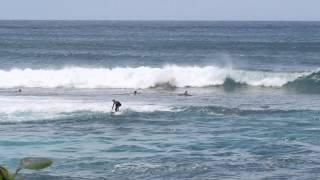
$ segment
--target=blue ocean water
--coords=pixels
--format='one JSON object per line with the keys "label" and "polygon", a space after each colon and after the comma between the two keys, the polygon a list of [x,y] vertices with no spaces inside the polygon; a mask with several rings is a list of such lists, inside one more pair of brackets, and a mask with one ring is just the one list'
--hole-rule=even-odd
{"label": "blue ocean water", "polygon": [[[0,21],[0,163],[12,170],[18,165],[20,159],[27,156],[51,158],[55,163],[49,168],[38,172],[24,171],[25,179],[185,179],[318,179],[320,171],[320,22],[246,22],[130,21]],[[111,114],[112,99],[120,100],[122,104],[119,113]],[[178,96],[186,90],[193,96]],[[138,95],[132,93],[136,90]]]}

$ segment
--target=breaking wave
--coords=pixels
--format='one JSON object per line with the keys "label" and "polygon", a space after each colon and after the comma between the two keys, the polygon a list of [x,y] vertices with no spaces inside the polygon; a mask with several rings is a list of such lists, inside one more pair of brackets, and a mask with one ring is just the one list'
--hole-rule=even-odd
{"label": "breaking wave", "polygon": [[212,66],[198,67],[200,66],[183,66],[169,65],[158,68],[142,66],[133,68],[134,67],[100,68],[86,68],[72,67],[60,69],[22,69],[0,70],[0,88],[32,87],[51,88],[57,88],[61,87],[66,88],[136,88],[168,87],[170,88],[179,87],[193,87],[224,86],[231,87],[240,85],[270,87],[294,87],[315,86],[319,89],[320,86],[319,81],[320,72],[310,73],[271,72],[242,70],[227,68],[223,68]]}
{"label": "breaking wave", "polygon": [[314,72],[310,74],[299,77],[293,81],[289,82],[285,84],[285,87],[290,88],[291,88],[300,92],[313,93],[320,93],[320,71],[316,72]]}

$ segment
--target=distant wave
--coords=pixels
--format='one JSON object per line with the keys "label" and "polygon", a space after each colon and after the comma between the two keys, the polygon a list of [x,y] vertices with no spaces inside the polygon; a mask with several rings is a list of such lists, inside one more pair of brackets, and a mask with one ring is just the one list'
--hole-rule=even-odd
{"label": "distant wave", "polygon": [[240,70],[228,68],[223,68],[212,66],[198,67],[200,66],[183,66],[169,65],[158,68],[142,66],[133,68],[134,67],[100,68],[86,68],[72,67],[60,69],[22,69],[0,70],[0,88],[32,87],[51,88],[118,88],[152,88],[163,87],[167,88],[184,87],[195,87],[222,86],[230,87],[246,85],[247,86],[276,87],[288,86],[287,87],[310,85],[313,86],[315,85],[319,87],[319,72],[311,73],[298,73],[272,72],[256,71]]}

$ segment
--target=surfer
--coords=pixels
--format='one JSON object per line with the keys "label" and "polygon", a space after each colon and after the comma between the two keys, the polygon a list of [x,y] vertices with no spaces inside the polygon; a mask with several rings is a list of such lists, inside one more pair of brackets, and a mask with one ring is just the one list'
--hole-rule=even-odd
{"label": "surfer", "polygon": [[134,91],[134,95],[137,95],[137,91]]}
{"label": "surfer", "polygon": [[193,96],[187,92],[189,91],[185,91],[184,93],[178,95],[181,96]]}
{"label": "surfer", "polygon": [[119,110],[120,105],[121,107],[121,103],[120,102],[115,100],[116,99],[111,100],[113,101],[112,111],[113,110],[115,106],[115,112],[118,112]]}
{"label": "surfer", "polygon": [[189,96],[189,95],[188,91],[185,91],[184,94],[184,96]]}

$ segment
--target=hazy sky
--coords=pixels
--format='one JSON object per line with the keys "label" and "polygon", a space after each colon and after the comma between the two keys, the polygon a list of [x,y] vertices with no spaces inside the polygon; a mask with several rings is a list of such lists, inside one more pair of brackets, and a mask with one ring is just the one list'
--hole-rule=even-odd
{"label": "hazy sky", "polygon": [[0,19],[77,19],[118,20],[118,19],[125,20],[316,20],[320,21],[320,0],[0,0]]}

